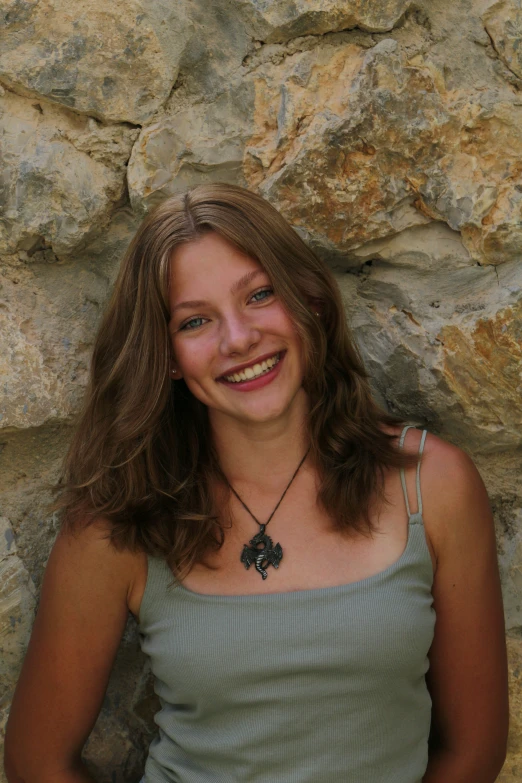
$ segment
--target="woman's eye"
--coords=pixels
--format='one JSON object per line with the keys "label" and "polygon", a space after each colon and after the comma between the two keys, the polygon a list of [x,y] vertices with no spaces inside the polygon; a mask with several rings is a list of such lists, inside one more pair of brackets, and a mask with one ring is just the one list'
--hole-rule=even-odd
{"label": "woman's eye", "polygon": [[[208,319],[201,317],[195,317],[190,319],[179,327],[179,331],[190,331],[198,328],[204,324]],[[251,301],[260,302],[272,296],[274,292],[272,287],[267,287],[252,294]]]}
{"label": "woman's eye", "polygon": [[252,299],[254,299],[254,297],[261,297],[254,300],[255,301],[262,301],[273,294],[273,289],[269,287],[256,292],[252,295]]}
{"label": "woman's eye", "polygon": [[185,330],[190,330],[198,328],[202,323],[205,319],[201,317],[196,317],[191,319],[184,324],[179,328],[180,331]]}

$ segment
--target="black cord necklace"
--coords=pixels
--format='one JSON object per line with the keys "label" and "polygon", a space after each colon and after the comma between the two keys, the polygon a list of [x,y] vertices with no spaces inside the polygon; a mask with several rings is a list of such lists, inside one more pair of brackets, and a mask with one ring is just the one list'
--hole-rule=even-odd
{"label": "black cord necklace", "polygon": [[260,523],[228,481],[223,473],[223,476],[228,486],[245,509],[260,527],[259,533],[250,540],[248,545],[244,545],[240,559],[248,571],[251,564],[255,562],[255,568],[262,575],[263,581],[268,576],[265,566],[271,565],[278,568],[283,555],[282,546],[278,543],[274,546],[271,538],[265,534],[265,529],[279,507],[285,495],[310,451],[309,447],[294,473],[278,502],[267,520],[264,524]]}

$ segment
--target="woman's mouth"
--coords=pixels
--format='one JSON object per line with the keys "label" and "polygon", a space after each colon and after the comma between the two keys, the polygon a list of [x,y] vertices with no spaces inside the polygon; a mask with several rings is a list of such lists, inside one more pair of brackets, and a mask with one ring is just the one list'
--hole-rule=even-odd
{"label": "woman's mouth", "polygon": [[236,387],[239,390],[248,390],[261,387],[272,380],[279,371],[280,364],[286,352],[279,352],[271,357],[259,363],[254,364],[242,370],[231,375],[225,375],[218,379],[219,381],[228,385]]}

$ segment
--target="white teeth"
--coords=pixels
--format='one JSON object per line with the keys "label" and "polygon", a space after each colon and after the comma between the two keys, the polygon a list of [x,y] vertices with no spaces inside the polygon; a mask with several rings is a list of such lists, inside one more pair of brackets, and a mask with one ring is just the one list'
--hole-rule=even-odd
{"label": "white teeth", "polygon": [[247,367],[239,372],[229,376],[224,376],[228,382],[239,382],[247,380],[250,380],[268,372],[274,366],[280,361],[280,354],[276,354],[275,356],[269,359],[265,360],[261,363],[257,363],[251,367]]}

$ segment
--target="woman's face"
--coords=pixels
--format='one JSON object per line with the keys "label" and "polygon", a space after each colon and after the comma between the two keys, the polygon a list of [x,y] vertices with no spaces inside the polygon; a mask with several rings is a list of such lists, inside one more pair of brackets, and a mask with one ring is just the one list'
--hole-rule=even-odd
{"label": "woman's face", "polygon": [[227,416],[248,423],[268,422],[285,415],[303,394],[303,346],[292,321],[281,302],[274,294],[269,277],[258,262],[244,254],[217,233],[209,233],[200,239],[177,248],[173,254],[170,270],[170,330],[173,355],[172,365],[178,370],[169,377],[175,380],[183,378],[193,395],[208,407],[211,421]]}

